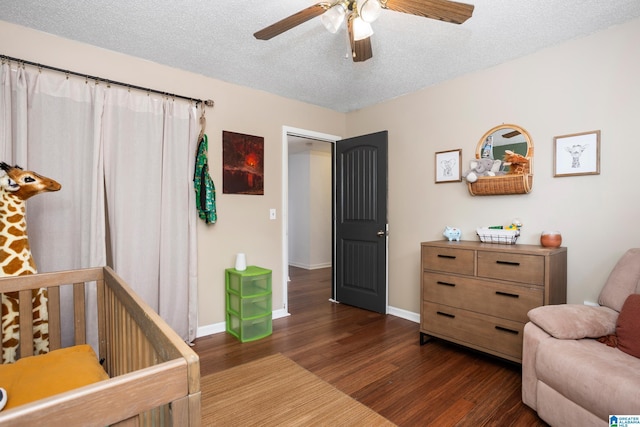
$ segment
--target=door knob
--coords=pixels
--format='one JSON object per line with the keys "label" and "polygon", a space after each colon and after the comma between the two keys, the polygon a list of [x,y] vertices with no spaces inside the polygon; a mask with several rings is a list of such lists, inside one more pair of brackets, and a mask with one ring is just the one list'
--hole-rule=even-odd
{"label": "door knob", "polygon": [[386,231],[380,230],[376,233],[378,237],[382,237],[387,235]]}

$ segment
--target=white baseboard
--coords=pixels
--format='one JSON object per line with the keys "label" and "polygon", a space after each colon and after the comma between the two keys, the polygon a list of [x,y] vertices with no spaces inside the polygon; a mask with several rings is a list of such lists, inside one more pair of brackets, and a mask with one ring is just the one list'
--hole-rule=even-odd
{"label": "white baseboard", "polygon": [[291,262],[287,263],[291,266],[308,270],[313,270],[318,269],[327,268],[332,266],[332,262],[321,263],[317,264],[306,264],[289,261]]}
{"label": "white baseboard", "polygon": [[274,320],[279,318],[286,317],[290,316],[290,312],[289,314],[285,309],[281,309],[279,310],[273,311],[272,315]]}
{"label": "white baseboard", "polygon": [[226,331],[226,322],[221,322],[213,324],[198,327],[196,333],[196,338],[200,338],[206,336],[215,334]]}
{"label": "white baseboard", "polygon": [[[196,338],[198,338],[223,332],[226,332],[226,322],[220,322],[214,324],[202,326],[198,326],[196,333]],[[287,310],[281,309],[272,312],[272,319],[276,319],[289,316],[291,314],[286,311]]]}
{"label": "white baseboard", "polygon": [[388,308],[388,314],[405,319],[411,321],[415,323],[420,323],[420,314],[397,308],[390,306]]}

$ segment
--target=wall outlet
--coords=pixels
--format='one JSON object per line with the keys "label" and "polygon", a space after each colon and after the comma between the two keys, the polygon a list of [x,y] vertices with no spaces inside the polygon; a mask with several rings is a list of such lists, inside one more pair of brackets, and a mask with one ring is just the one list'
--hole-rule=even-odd
{"label": "wall outlet", "polygon": [[269,211],[269,219],[271,220],[275,220],[276,218],[276,209],[272,208]]}

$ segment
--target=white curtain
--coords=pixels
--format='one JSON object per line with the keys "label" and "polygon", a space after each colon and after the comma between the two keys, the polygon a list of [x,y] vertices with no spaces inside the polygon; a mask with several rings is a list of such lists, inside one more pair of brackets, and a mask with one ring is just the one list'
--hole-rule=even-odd
{"label": "white curtain", "polygon": [[[61,191],[37,196],[27,201],[27,219],[30,244],[39,272],[109,265],[184,339],[190,341],[195,338],[197,317],[196,308],[197,277],[195,221],[197,217],[192,180],[198,132],[196,104],[186,100],[173,99],[81,78],[6,62],[0,68],[0,161],[18,165],[54,179],[62,184]],[[73,326],[64,324],[66,330]]]}

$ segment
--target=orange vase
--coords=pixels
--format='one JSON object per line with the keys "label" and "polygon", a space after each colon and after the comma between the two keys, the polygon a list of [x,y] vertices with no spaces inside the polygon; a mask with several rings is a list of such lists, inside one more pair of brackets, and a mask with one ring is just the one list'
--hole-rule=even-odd
{"label": "orange vase", "polygon": [[543,247],[556,248],[561,246],[562,242],[562,237],[560,232],[556,231],[544,231],[541,235],[540,242]]}

